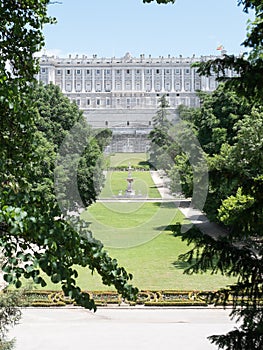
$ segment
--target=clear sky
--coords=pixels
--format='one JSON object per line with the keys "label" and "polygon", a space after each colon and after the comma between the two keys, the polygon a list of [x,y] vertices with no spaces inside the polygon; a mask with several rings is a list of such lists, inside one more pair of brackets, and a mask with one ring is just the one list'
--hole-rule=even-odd
{"label": "clear sky", "polygon": [[213,55],[219,53],[216,49],[221,43],[228,53],[238,54],[246,49],[240,45],[246,37],[246,31],[248,15],[242,12],[242,7],[237,7],[237,0],[176,0],[176,4],[160,5],[153,3],[144,5],[142,0],[60,0],[61,4],[56,3],[49,5],[49,14],[57,18],[57,24],[46,26],[44,31],[46,39],[46,53],[58,55],[63,57],[69,54],[85,54],[89,56],[96,54],[100,57],[122,57],[126,52],[130,52],[132,56],[137,57],[141,54],[150,55],[154,57],[171,55],[172,56]]}

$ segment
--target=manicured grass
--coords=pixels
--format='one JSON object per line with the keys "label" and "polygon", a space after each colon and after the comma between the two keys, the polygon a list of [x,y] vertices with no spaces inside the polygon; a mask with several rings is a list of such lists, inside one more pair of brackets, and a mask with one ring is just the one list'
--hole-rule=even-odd
{"label": "manicured grass", "polygon": [[[134,278],[132,283],[141,289],[146,290],[215,290],[231,283],[232,279],[219,275],[204,274],[200,275],[186,275],[182,272],[187,265],[178,261],[178,256],[189,249],[179,238],[175,238],[170,231],[165,231],[152,240],[142,245],[131,248],[123,249],[107,249],[111,257],[116,258],[120,266],[124,266],[128,272],[132,273]],[[88,269],[81,268],[77,268],[79,274],[78,283],[83,290],[114,290],[114,287],[104,286],[101,282],[100,277],[95,272],[93,276]],[[46,289],[56,290],[59,289],[58,285],[49,284]]]}
{"label": "manicured grass", "polygon": [[[96,207],[90,208],[96,218],[96,222],[93,221],[91,227],[96,238],[101,238],[108,246],[107,250],[112,258],[116,258],[120,266],[124,266],[128,272],[132,273],[134,277],[133,284],[141,289],[162,290],[168,289],[177,290],[214,290],[227,285],[234,280],[220,275],[212,275],[208,273],[200,275],[185,275],[183,272],[187,264],[178,261],[179,255],[190,249],[187,245],[178,238],[174,237],[167,224],[182,222],[183,218],[182,214],[170,204],[168,203],[162,208],[154,203],[143,204],[142,208],[129,207],[129,205],[134,203],[122,203],[123,208],[122,219],[116,222],[117,214],[113,210],[120,210],[120,207],[103,208],[103,204],[97,202]],[[79,274],[78,283],[83,290],[114,290],[114,287],[104,286],[101,282],[100,278],[95,272],[93,276],[88,269],[77,267]],[[157,220],[147,218],[144,225],[142,221],[143,215],[139,211],[149,216],[154,212],[154,208],[157,213]],[[46,289],[57,290],[60,286],[49,283]],[[132,217],[138,215],[138,222]],[[122,228],[125,221],[128,228]],[[104,226],[104,231],[98,231]],[[86,219],[91,220],[90,215]],[[170,214],[170,221],[167,220]],[[135,209],[134,213],[130,210]]]}
{"label": "manicured grass", "polygon": [[103,203],[97,203],[91,206],[86,212],[82,214],[82,218],[89,222],[91,230],[96,238],[102,241],[106,247],[123,248],[137,246],[151,240],[159,235],[170,223],[181,222],[184,216],[178,211],[173,203],[154,203],[134,202],[122,203],[118,202],[114,203],[105,202]]}
{"label": "manicured grass", "polygon": [[[127,182],[128,172],[126,171],[111,171],[107,172],[105,184],[98,198],[111,198],[114,196],[118,196],[121,192],[122,196],[124,194],[128,184]],[[140,194],[144,197],[153,198],[161,198],[160,194],[153,181],[151,177],[150,172],[146,171],[132,171],[132,178],[134,179],[132,187],[137,195]]]}
{"label": "manicured grass", "polygon": [[145,162],[147,159],[147,154],[145,153],[117,153],[110,156],[110,166],[113,167],[120,166],[122,165],[129,166],[130,163],[132,167],[133,166],[139,165],[140,162]]}
{"label": "manicured grass", "polygon": [[[235,280],[219,275],[211,275],[210,273],[194,275],[184,275],[184,270],[188,265],[177,260],[179,255],[191,249],[179,238],[175,238],[168,225],[173,225],[184,220],[183,214],[175,208],[174,203],[150,203],[129,201],[131,202],[99,202],[89,207],[88,211],[82,214],[83,218],[89,222],[94,236],[103,242],[110,256],[117,259],[119,264],[134,276],[132,283],[141,289],[150,290],[216,290],[233,282]],[[111,198],[118,195],[119,191],[125,191],[127,184],[127,172],[108,172],[106,184],[101,194],[100,198]],[[95,272],[93,276],[88,268],[75,267],[79,273],[78,284],[84,290],[99,290],[103,291],[114,290],[114,287],[104,286],[101,282],[100,276]],[[134,179],[133,188],[152,198],[161,198],[153,183],[149,172],[132,172]],[[111,157],[111,166],[124,165],[138,165],[138,162],[146,160],[146,154],[117,154]],[[49,283],[45,289],[54,290],[60,290],[60,285]]]}

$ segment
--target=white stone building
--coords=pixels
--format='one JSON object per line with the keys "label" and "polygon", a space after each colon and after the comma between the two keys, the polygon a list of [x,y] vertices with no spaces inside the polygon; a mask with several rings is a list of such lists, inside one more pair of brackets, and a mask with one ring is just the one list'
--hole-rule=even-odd
{"label": "white stone building", "polygon": [[[196,94],[196,90],[212,91],[218,86],[214,76],[206,77],[200,77],[197,72],[197,68],[192,67],[192,63],[217,58],[213,56],[209,56],[185,58],[181,57],[163,57],[155,58],[142,55],[138,58],[133,57],[128,52],[123,58],[100,58],[95,55],[88,57],[84,55],[66,58],[42,56],[40,60],[40,71],[37,79],[45,84],[52,82],[59,86],[64,94],[77,103],[91,125],[96,128],[108,127],[112,129],[115,134],[131,134],[136,137],[136,130],[138,135],[147,134],[151,128],[152,118],[156,112],[159,98],[165,94],[170,106],[170,118],[176,120],[176,111],[178,106],[182,104],[188,106],[194,107],[199,105],[199,100]],[[123,144],[119,149],[134,150],[134,144],[129,139],[124,148]],[[231,75],[230,70],[226,75]]]}

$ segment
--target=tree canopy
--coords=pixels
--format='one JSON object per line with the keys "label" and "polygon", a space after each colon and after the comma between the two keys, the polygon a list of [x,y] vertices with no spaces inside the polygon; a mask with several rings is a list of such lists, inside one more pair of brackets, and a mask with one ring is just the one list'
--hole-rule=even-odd
{"label": "tree canopy", "polygon": [[[181,106],[179,110],[181,118],[196,135],[205,154],[209,171],[209,187],[204,210],[211,219],[217,221],[225,230],[225,234],[217,237],[194,230],[183,232],[176,229],[175,234],[192,245],[192,249],[179,258],[189,263],[186,273],[200,273],[208,271],[236,277],[236,283],[208,296],[211,303],[223,302],[233,306],[232,316],[240,321],[239,327],[224,335],[213,335],[209,339],[221,349],[237,350],[263,349],[263,312],[262,308],[263,292],[263,201],[262,197],[263,183],[263,144],[262,140],[263,130],[263,112],[262,107],[263,87],[262,83],[263,67],[262,61],[263,19],[262,0],[238,0],[237,3],[245,12],[254,11],[255,19],[249,23],[247,37],[242,44],[248,51],[241,56],[225,55],[219,58],[198,64],[198,72],[202,75],[216,74],[220,84],[217,90],[212,94],[200,93],[201,107],[196,109]],[[172,183],[178,180],[178,172],[181,178],[182,190],[188,197],[193,192],[193,171],[188,154],[178,147],[174,166],[170,173]],[[228,78],[225,73],[226,69],[230,69],[237,73],[234,77]]]}
{"label": "tree canopy", "polygon": [[[37,3],[27,0],[16,2],[3,2],[0,7],[1,22],[0,27],[1,34],[0,39],[0,125],[1,129],[0,140],[1,144],[0,181],[1,185],[0,210],[1,251],[4,261],[2,268],[5,280],[9,283],[13,283],[19,288],[22,284],[22,277],[33,279],[36,284],[45,285],[44,275],[40,273],[41,270],[50,277],[53,283],[60,283],[65,294],[75,299],[78,304],[90,308],[96,309],[94,301],[90,299],[89,294],[81,291],[76,282],[77,272],[73,266],[78,265],[98,271],[104,284],[113,284],[123,297],[132,299],[136,297],[137,289],[128,284],[132,276],[113,259],[109,257],[101,242],[94,239],[86,223],[78,219],[75,225],[71,224],[74,218],[69,219],[62,215],[59,205],[54,199],[54,183],[51,178],[58,145],[66,131],[75,120],[71,120],[80,117],[77,112],[69,114],[65,108],[66,104],[55,87],[49,99],[44,90],[36,92],[34,75],[38,72],[38,61],[33,55],[40,50],[44,42],[42,32],[43,25],[52,21],[47,15],[48,0],[42,0]],[[88,157],[98,158],[99,147],[95,141],[93,145],[88,144],[96,154],[88,152]],[[41,101],[40,94],[46,103],[46,107]],[[74,112],[74,106],[66,105]],[[36,93],[39,98],[36,104]],[[84,176],[80,170],[80,177]],[[83,161],[87,160],[84,154]]]}

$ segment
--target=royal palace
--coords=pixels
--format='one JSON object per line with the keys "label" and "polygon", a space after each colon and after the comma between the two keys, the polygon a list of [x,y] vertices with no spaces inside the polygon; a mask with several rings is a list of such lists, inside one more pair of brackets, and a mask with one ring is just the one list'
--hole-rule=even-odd
{"label": "royal palace", "polygon": [[[113,138],[112,151],[144,151],[146,146],[145,139],[152,127],[152,118],[155,114],[158,106],[158,101],[161,96],[165,95],[170,107],[169,112],[170,119],[175,122],[177,118],[177,110],[179,105],[194,107],[199,106],[200,102],[196,94],[198,90],[210,92],[216,89],[217,83],[215,75],[208,77],[200,76],[197,72],[197,68],[191,65],[197,62],[210,60],[221,56],[182,57],[162,56],[157,58],[143,55],[137,58],[128,53],[120,58],[101,58],[96,55],[90,57],[77,55],[73,58],[70,54],[68,58],[42,56],[40,60],[40,68],[38,79],[45,84],[52,83],[58,85],[63,93],[78,105],[86,117],[89,124],[96,128],[109,128],[113,131],[113,135],[119,135],[115,143]],[[225,75],[232,76],[232,72],[228,71]]]}

